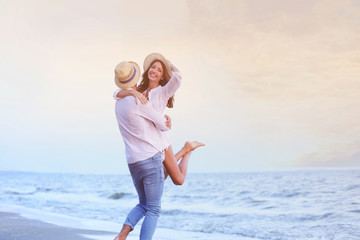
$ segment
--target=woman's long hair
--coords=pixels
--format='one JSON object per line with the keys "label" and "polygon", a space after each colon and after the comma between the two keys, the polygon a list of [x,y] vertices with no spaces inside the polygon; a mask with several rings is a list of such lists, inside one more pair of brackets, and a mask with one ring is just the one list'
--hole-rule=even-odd
{"label": "woman's long hair", "polygon": [[[149,83],[148,72],[152,65],[157,61],[161,63],[163,70],[163,80],[160,80],[159,84],[162,86],[165,86],[171,78],[168,72],[164,63],[158,60],[154,60],[150,65],[150,66],[142,75],[142,80],[138,86],[137,87],[137,91],[141,92],[142,93],[146,90],[148,89]],[[174,96],[173,96],[168,99],[167,107],[169,108],[173,108],[174,100]]]}

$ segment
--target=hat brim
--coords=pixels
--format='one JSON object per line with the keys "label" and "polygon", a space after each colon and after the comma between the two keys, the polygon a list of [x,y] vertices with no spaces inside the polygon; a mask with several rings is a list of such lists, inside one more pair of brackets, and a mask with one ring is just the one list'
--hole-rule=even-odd
{"label": "hat brim", "polygon": [[130,88],[137,84],[138,81],[140,77],[140,68],[138,64],[134,62],[130,61],[128,62],[131,63],[133,67],[135,67],[136,72],[135,75],[131,81],[126,83],[125,84],[120,82],[118,78],[115,75],[115,83],[119,88],[126,89]]}
{"label": "hat brim", "polygon": [[143,66],[145,72],[149,69],[151,64],[156,60],[158,60],[162,62],[165,66],[168,73],[170,77],[172,76],[172,72],[171,67],[169,62],[162,54],[158,53],[151,53],[145,58]]}

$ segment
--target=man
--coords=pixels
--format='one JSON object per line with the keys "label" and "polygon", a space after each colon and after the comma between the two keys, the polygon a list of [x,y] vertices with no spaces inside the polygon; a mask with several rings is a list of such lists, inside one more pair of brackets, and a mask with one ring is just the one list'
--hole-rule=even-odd
{"label": "man", "polygon": [[[126,97],[117,101],[115,105],[115,112],[119,128],[124,141],[127,161],[132,178],[139,197],[139,202],[129,213],[121,231],[115,240],[124,240],[141,218],[145,217],[141,228],[140,235],[140,240],[151,240],[155,230],[160,211],[164,182],[164,173],[162,161],[165,159],[162,151],[164,147],[161,141],[160,131],[164,131],[169,130],[169,121],[165,124],[165,119],[161,114],[154,110],[150,103],[146,104],[136,104],[135,98],[131,97]],[[140,74],[140,67],[134,62],[120,62],[115,69],[115,82],[120,88],[125,89],[131,88],[135,90]]]}

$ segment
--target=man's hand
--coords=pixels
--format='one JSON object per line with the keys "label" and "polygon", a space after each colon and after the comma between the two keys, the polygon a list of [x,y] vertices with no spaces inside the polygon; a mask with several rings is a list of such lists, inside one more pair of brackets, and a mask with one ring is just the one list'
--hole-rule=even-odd
{"label": "man's hand", "polygon": [[171,119],[168,115],[164,115],[165,119],[166,119],[165,124],[170,130],[172,126]]}

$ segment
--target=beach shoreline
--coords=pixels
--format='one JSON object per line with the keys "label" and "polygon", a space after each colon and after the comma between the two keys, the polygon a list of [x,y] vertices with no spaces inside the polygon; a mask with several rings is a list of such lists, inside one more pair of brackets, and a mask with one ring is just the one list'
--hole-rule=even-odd
{"label": "beach shoreline", "polygon": [[[111,229],[120,230],[121,224],[88,219],[81,219],[28,208],[20,206],[0,204],[0,239],[13,240],[62,240],[113,240],[118,233]],[[212,233],[179,231],[171,229],[157,228],[153,239],[162,240],[189,239],[207,239],[212,240],[223,239],[223,234]],[[127,239],[132,240],[138,239],[140,233],[141,223],[129,234]],[[228,235],[225,239],[244,240],[253,240],[256,238],[250,238],[242,236]]]}
{"label": "beach shoreline", "polygon": [[46,240],[50,239],[55,240],[64,240],[62,239],[72,240],[102,239],[107,236],[107,239],[113,239],[108,237],[112,236],[115,237],[116,233],[104,231],[79,229],[61,226],[45,222],[39,220],[31,219],[23,217],[16,213],[2,211],[0,214],[0,239],[13,240],[19,240],[23,239],[30,240]]}

